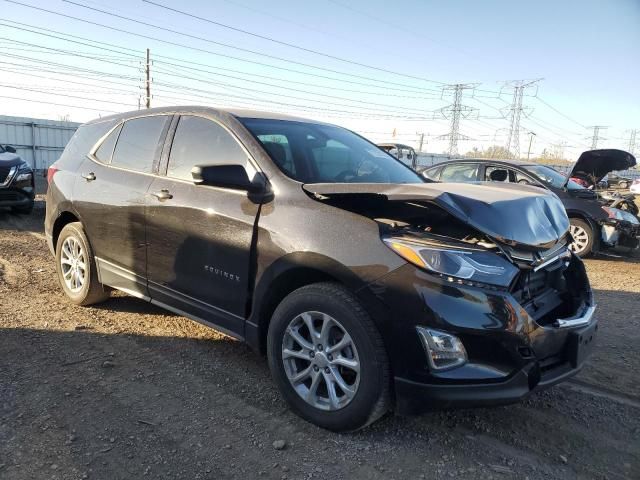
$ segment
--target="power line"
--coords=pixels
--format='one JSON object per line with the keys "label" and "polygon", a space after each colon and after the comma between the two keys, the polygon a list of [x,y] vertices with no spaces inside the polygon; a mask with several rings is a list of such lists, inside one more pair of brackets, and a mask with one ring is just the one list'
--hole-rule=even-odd
{"label": "power line", "polygon": [[[275,39],[271,37],[252,32],[191,13],[164,5],[150,0],[141,0],[144,2],[170,11],[176,13],[240,33],[258,38],[292,48],[321,56],[346,63],[370,69],[381,72],[441,85],[444,83],[433,80],[406,74],[395,71],[382,68],[347,59],[297,45]],[[106,13],[104,12],[70,0],[63,0],[64,2]]]}
{"label": "power line", "polygon": [[[329,72],[336,74],[385,83],[388,83],[411,88],[420,88],[422,87],[409,86],[364,76],[340,71],[272,55],[266,53],[240,47],[186,33],[128,17],[95,8],[76,4],[82,7],[102,13],[109,16],[126,20],[131,22],[194,39],[255,55],[256,55],[306,67]],[[72,19],[93,25],[136,36],[180,47],[202,52],[213,53],[207,50],[159,38],[132,32],[126,30],[77,17],[69,15],[13,0],[3,0],[3,1],[59,16]]]}
{"label": "power line", "polygon": [[16,100],[30,102],[41,104],[45,104],[59,106],[82,109],[101,112],[114,113],[120,113],[117,111],[107,110],[99,108],[93,108],[74,105],[65,104],[52,102],[38,100],[34,100],[21,97],[17,97],[0,95],[0,99],[1,98]]}
{"label": "power line", "polygon": [[581,123],[565,114],[554,107],[536,95],[534,98],[535,98],[550,109],[554,111],[568,120],[583,128],[587,128]]}

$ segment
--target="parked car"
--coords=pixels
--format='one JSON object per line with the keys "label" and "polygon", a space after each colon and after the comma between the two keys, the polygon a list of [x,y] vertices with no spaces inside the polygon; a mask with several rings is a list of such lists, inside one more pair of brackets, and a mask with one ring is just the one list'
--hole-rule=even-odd
{"label": "parked car", "polygon": [[[638,248],[640,232],[640,221],[632,214],[601,204],[597,193],[576,183],[563,174],[546,165],[523,162],[487,159],[459,159],[438,164],[424,171],[422,175],[433,181],[470,183],[475,182],[495,182],[534,186],[553,192],[562,202],[570,219],[573,241],[570,246],[571,250],[579,256],[584,257],[595,251],[610,247],[622,246],[632,248]],[[570,177],[579,174],[593,171],[594,156],[585,151],[576,164]],[[631,157],[634,166],[636,158],[623,152]],[[606,157],[597,157],[606,162]]]}
{"label": "parked car", "polygon": [[390,154],[412,168],[412,169],[416,170],[417,166],[417,155],[413,147],[404,144],[396,143],[378,143],[378,147]]}
{"label": "parked car", "polygon": [[45,229],[62,290],[73,304],[89,305],[106,300],[112,287],[218,329],[266,354],[275,383],[293,410],[310,422],[335,431],[358,430],[393,408],[400,413],[414,413],[436,407],[492,405],[513,402],[576,374],[590,353],[597,328],[593,296],[582,261],[567,249],[569,222],[559,198],[535,187],[429,184],[419,175],[363,138],[343,128],[287,116],[250,111],[225,111],[202,107],[171,107],[128,113],[95,120],[80,127],[57,162],[49,169]]}
{"label": "parked car", "polygon": [[631,185],[633,181],[631,178],[625,177],[610,173],[604,177],[601,181],[605,183],[606,188],[612,188],[627,189]]}
{"label": "parked car", "polygon": [[31,167],[17,155],[14,147],[0,145],[0,207],[10,207],[15,213],[28,214],[33,210],[35,194],[34,176]]}

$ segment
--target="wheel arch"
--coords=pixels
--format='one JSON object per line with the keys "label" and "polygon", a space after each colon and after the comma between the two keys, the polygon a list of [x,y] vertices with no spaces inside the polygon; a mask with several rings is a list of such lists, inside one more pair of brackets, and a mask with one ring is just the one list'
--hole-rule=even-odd
{"label": "wheel arch", "polygon": [[52,230],[52,242],[54,250],[55,251],[57,244],[58,239],[60,234],[62,230],[67,224],[75,222],[80,222],[79,217],[73,211],[65,210],[60,213],[54,222]]}
{"label": "wheel arch", "polygon": [[266,345],[267,333],[273,312],[285,297],[297,289],[310,284],[329,281],[340,284],[355,294],[365,282],[348,268],[336,261],[323,255],[307,252],[297,252],[285,256],[275,262],[264,271],[256,285],[252,299],[251,311],[245,326],[245,340],[255,350],[263,354],[266,352]]}

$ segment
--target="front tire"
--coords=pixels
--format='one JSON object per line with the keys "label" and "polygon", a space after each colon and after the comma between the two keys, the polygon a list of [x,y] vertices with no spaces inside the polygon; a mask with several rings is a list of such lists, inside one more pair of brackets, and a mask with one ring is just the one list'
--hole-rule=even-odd
{"label": "front tire", "polygon": [[583,258],[591,254],[594,246],[594,230],[588,222],[578,218],[570,218],[570,232],[573,238],[573,242],[569,246],[570,250],[579,257]]}
{"label": "front tire", "polygon": [[303,287],[289,294],[275,310],[269,326],[267,342],[267,350],[270,369],[280,392],[294,411],[305,420],[332,431],[353,431],[362,428],[378,419],[390,409],[390,375],[386,352],[379,332],[373,322],[356,297],[343,287],[333,283],[319,283]]}
{"label": "front tire", "polygon": [[91,247],[80,222],[74,222],[66,225],[61,231],[56,244],[56,268],[59,282],[64,292],[71,301],[78,305],[86,306],[102,302],[108,298],[109,294],[98,280],[96,264]]}

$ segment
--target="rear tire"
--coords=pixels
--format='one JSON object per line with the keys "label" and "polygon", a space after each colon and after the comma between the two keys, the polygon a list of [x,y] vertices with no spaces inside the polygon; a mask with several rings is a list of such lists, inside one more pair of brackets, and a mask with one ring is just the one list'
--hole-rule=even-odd
{"label": "rear tire", "polygon": [[56,268],[59,282],[64,292],[71,301],[78,305],[87,306],[101,302],[109,298],[109,293],[98,280],[96,264],[91,247],[80,222],[73,222],[64,226],[59,235],[56,246]]}
{"label": "rear tire", "polygon": [[390,409],[390,374],[386,351],[379,331],[356,297],[340,285],[332,283],[318,283],[303,287],[289,294],[275,310],[269,326],[267,342],[268,361],[272,375],[281,393],[294,412],[306,420],[319,426],[337,432],[358,430],[377,420]]}
{"label": "rear tire", "polygon": [[581,258],[585,257],[591,254],[593,250],[595,238],[594,237],[594,230],[588,222],[578,218],[570,218],[570,232],[574,240],[569,247],[571,251]]}

